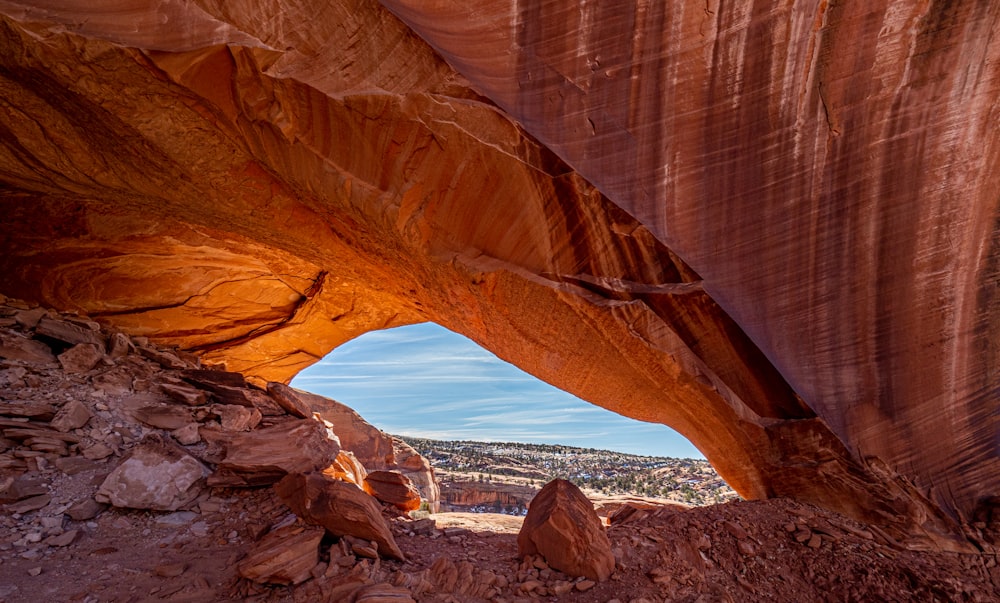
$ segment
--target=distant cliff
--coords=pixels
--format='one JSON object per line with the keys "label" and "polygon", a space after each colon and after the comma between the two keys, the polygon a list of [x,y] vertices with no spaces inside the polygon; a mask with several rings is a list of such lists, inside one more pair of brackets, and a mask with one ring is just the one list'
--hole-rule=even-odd
{"label": "distant cliff", "polygon": [[493,512],[520,515],[526,511],[528,505],[538,491],[537,487],[505,483],[485,481],[442,481],[440,485],[442,511],[466,511]]}

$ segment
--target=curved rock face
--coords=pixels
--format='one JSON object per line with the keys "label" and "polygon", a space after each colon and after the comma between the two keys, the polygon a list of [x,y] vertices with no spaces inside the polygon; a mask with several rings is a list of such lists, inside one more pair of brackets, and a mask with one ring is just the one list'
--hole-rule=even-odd
{"label": "curved rock face", "polygon": [[88,314],[262,380],[286,380],[336,346],[366,331],[430,319],[467,336],[544,380],[619,413],[676,427],[701,449],[732,486],[748,497],[793,496],[874,521],[914,545],[956,532],[1000,482],[997,429],[1000,251],[1000,102],[1000,10],[993,2],[875,2],[843,6],[818,0],[686,3],[442,2],[340,0],[309,7],[266,0],[122,0],[106,13],[78,0],[50,4],[0,0],[0,183],[4,211],[0,250],[1,292]]}

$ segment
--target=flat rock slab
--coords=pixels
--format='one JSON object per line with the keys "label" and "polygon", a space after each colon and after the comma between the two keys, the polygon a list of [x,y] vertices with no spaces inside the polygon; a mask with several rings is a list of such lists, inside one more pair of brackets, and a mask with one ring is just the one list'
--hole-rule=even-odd
{"label": "flat rock slab", "polygon": [[103,354],[105,343],[100,331],[75,323],[46,317],[41,319],[35,329],[36,334],[48,337],[71,345],[84,344],[94,344]]}
{"label": "flat rock slab", "polygon": [[15,417],[23,417],[40,421],[50,421],[58,411],[56,407],[49,403],[34,401],[2,401],[0,404],[0,415]]}
{"label": "flat rock slab", "polygon": [[44,343],[14,334],[0,334],[0,358],[25,362],[45,367],[50,367],[57,364],[57,360],[51,349]]}
{"label": "flat rock slab", "polygon": [[51,495],[47,494],[34,496],[6,506],[6,511],[10,513],[26,513],[40,509],[48,505],[52,499]]}
{"label": "flat rock slab", "polygon": [[131,412],[133,417],[149,426],[167,430],[173,430],[181,428],[195,421],[194,420],[191,411],[184,407],[159,404],[155,404],[141,407]]}

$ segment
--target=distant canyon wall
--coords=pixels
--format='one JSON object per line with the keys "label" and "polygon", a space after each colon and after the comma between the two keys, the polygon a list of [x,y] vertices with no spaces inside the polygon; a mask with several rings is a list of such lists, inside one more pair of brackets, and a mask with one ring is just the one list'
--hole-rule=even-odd
{"label": "distant canyon wall", "polygon": [[528,505],[540,488],[515,484],[471,481],[442,480],[440,486],[442,511],[461,511],[476,510],[490,512],[511,512],[518,509],[526,510]]}
{"label": "distant canyon wall", "polygon": [[747,497],[792,496],[878,523],[913,546],[963,546],[956,536],[1000,483],[996,408],[1000,392],[1000,144],[995,132],[1000,116],[1000,4],[982,1],[833,3],[819,0],[686,3],[442,2],[340,0],[317,7],[257,0],[123,0],[109,10],[76,0],[57,4],[0,0],[0,195],[4,209],[0,249],[0,292],[91,315],[132,333],[187,350],[259,381],[287,380],[336,346],[367,331],[429,320],[462,333],[536,376],[617,413],[672,425],[699,447],[732,486]]}

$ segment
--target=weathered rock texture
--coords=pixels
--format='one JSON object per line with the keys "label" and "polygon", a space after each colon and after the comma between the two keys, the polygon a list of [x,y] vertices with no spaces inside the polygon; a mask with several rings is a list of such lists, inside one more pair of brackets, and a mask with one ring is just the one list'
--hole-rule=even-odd
{"label": "weathered rock texture", "polygon": [[381,508],[374,498],[353,484],[331,478],[321,473],[296,473],[288,475],[275,485],[275,491],[294,513],[310,523],[323,526],[332,534],[339,536],[351,536],[375,542],[379,554],[389,558],[406,560],[395,541],[389,526],[381,513]]}
{"label": "weathered rock texture", "polygon": [[440,489],[432,468],[427,460],[416,452],[409,444],[377,429],[351,408],[335,400],[307,392],[274,384],[267,389],[293,395],[298,403],[334,425],[338,436],[344,448],[351,451],[354,463],[362,465],[361,472],[351,470],[351,459],[345,459],[342,468],[345,473],[360,475],[360,480],[350,480],[362,487],[365,476],[360,474],[367,471],[392,471],[401,473],[415,486],[419,494],[429,505],[432,511],[437,511],[440,497]]}
{"label": "weathered rock texture", "polygon": [[997,413],[1000,331],[1000,147],[994,125],[1000,121],[1000,7],[992,1],[831,3],[816,0],[689,3],[337,0],[321,6],[241,0],[127,0],[104,12],[81,0],[48,4],[1,0],[0,5],[0,193],[4,209],[0,254],[2,292],[89,314],[129,332],[188,350],[258,381],[284,381],[340,343],[369,330],[430,319],[464,334],[544,380],[622,414],[672,425],[698,446],[737,490],[749,497],[794,496],[876,522],[911,543],[957,533],[984,497],[998,493]]}
{"label": "weathered rock texture", "polygon": [[131,450],[129,454],[106,478],[98,490],[96,497],[98,501],[122,507],[173,511],[193,501],[202,491],[203,480],[211,473],[205,466],[167,438],[159,434],[152,434]]}
{"label": "weathered rock texture", "polygon": [[592,504],[577,486],[566,480],[557,479],[551,481],[542,488],[532,502],[518,536],[518,552],[520,556],[541,555],[550,566],[572,576],[584,576],[597,581],[604,581],[610,577],[615,568],[615,558],[604,528]]}
{"label": "weathered rock texture", "polygon": [[513,484],[500,482],[456,481],[442,479],[441,488],[441,503],[446,511],[459,511],[475,508],[499,511],[514,509],[526,509],[540,488],[532,486]]}

